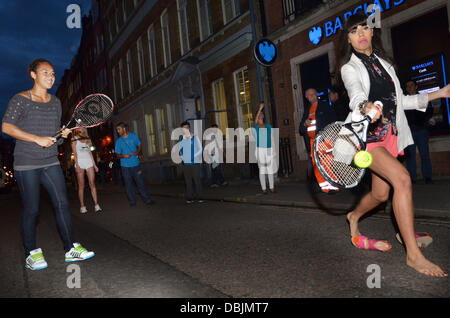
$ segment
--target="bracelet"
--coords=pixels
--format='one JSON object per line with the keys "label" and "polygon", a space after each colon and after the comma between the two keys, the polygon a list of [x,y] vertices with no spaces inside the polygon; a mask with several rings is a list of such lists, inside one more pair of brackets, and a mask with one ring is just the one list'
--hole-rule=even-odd
{"label": "bracelet", "polygon": [[359,109],[361,114],[364,115],[365,115],[366,102],[367,104],[368,100],[367,100],[364,101],[359,104]]}

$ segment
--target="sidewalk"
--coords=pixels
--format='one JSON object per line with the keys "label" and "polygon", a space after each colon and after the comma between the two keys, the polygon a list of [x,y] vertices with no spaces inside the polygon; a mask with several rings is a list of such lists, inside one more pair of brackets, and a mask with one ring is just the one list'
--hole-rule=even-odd
{"label": "sidewalk", "polygon": [[[298,181],[279,179],[275,186],[276,193],[262,194],[258,180],[231,181],[229,185],[214,188],[204,185],[204,199],[209,200],[250,204],[319,209],[332,214],[342,214],[354,208],[362,197],[368,190],[361,185],[354,189],[341,191],[332,195],[321,193],[313,193],[305,181]],[[416,218],[432,219],[450,223],[450,180],[437,180],[432,184],[425,184],[419,180],[413,187],[415,214]],[[183,182],[177,181],[169,184],[148,184],[148,188],[151,195],[178,198],[184,201],[185,195],[185,186]],[[380,205],[377,212],[388,215],[391,211],[391,200],[386,204]],[[121,187],[108,184],[103,186],[99,185],[99,189],[117,191],[121,191]]]}

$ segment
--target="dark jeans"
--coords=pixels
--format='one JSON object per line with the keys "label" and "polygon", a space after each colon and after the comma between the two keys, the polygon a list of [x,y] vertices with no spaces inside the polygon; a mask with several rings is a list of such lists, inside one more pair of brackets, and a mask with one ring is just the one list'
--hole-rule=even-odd
{"label": "dark jeans", "polygon": [[15,175],[22,199],[23,207],[23,211],[21,225],[22,234],[26,257],[32,250],[36,249],[36,219],[39,214],[40,186],[42,184],[49,194],[56,212],[56,220],[60,235],[63,241],[65,252],[69,251],[72,247],[74,240],[73,241],[72,227],[68,201],[67,196],[65,180],[60,165],[24,171],[15,171]]}
{"label": "dark jeans", "polygon": [[151,201],[149,194],[145,185],[140,165],[133,167],[121,167],[123,179],[125,184],[126,194],[128,198],[130,205],[136,205],[136,199],[135,190],[133,184],[133,179],[137,186],[139,192],[143,200],[148,205]]}
{"label": "dark jeans", "polygon": [[422,174],[424,179],[432,179],[432,169],[430,156],[429,151],[429,138],[427,130],[422,130],[418,131],[411,131],[415,145],[410,145],[405,149],[405,153],[407,157],[407,168],[411,177],[412,181],[416,181],[417,177],[416,168],[416,145],[419,151],[421,159],[421,166]]}
{"label": "dark jeans", "polygon": [[222,164],[219,164],[216,168],[212,168],[212,166],[211,165],[212,171],[212,184],[223,185],[221,184],[225,183],[225,179],[223,173]]}
{"label": "dark jeans", "polygon": [[203,193],[202,185],[201,180],[201,165],[199,164],[192,164],[190,165],[183,165],[182,167],[185,181],[186,185],[186,200],[193,200],[194,197],[193,192],[193,183],[196,183],[195,184],[197,199],[202,199]]}

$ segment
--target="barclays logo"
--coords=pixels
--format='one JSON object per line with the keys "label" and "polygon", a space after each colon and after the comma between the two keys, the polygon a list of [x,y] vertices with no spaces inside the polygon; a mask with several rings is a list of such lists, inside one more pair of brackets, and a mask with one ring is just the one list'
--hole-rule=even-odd
{"label": "barclays logo", "polygon": [[268,41],[264,41],[258,45],[259,53],[260,53],[262,58],[267,62],[272,62],[273,58],[275,57],[276,53],[275,45],[272,43],[268,43]]}
{"label": "barclays logo", "polygon": [[313,27],[309,32],[309,38],[311,42],[315,45],[316,45],[321,41],[322,35],[322,29],[319,25],[318,27]]}

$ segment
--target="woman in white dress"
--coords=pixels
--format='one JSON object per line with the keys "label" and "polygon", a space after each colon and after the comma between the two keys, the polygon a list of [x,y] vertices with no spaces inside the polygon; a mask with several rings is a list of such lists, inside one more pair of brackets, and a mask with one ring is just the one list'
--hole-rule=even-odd
{"label": "woman in white dress", "polygon": [[87,175],[92,197],[95,205],[94,210],[99,213],[101,209],[98,203],[96,186],[95,185],[95,174],[98,170],[93,157],[91,150],[92,143],[85,128],[81,128],[79,129],[75,129],[72,135],[71,146],[75,161],[75,168],[78,184],[78,195],[81,207],[80,210],[81,213],[86,213],[87,211],[84,201],[85,173]]}

